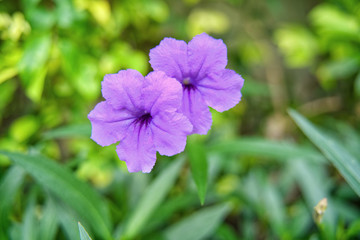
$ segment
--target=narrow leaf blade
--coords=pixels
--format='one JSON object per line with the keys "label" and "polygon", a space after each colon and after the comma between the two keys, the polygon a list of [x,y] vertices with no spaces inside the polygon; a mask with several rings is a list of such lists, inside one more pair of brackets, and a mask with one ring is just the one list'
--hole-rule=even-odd
{"label": "narrow leaf blade", "polygon": [[109,231],[110,221],[107,208],[99,196],[91,187],[77,179],[70,171],[53,161],[42,156],[34,156],[17,153],[15,153],[0,151],[0,153],[8,157],[16,164],[21,166],[39,182],[44,187],[50,191],[69,206],[71,207],[90,224],[95,232],[104,239],[111,239],[111,235]]}
{"label": "narrow leaf blade", "polygon": [[0,228],[0,237],[4,238],[8,231],[9,225],[9,220],[10,213],[15,202],[16,194],[20,188],[24,180],[25,175],[25,171],[21,167],[17,166],[12,166],[7,172],[3,178],[0,183],[0,223],[1,221]]}
{"label": "narrow leaf blade", "polygon": [[291,159],[295,156],[301,157],[307,160],[312,161],[324,161],[323,156],[313,148],[295,145],[288,142],[280,141],[272,141],[261,138],[251,137],[245,137],[239,139],[224,141],[214,144],[210,145],[209,151],[219,153],[240,154],[243,156],[250,156],[263,157],[270,158],[278,160],[284,160]]}
{"label": "narrow leaf blade", "polygon": [[289,110],[289,114],[304,133],[321,151],[332,163],[339,171],[355,192],[360,196],[360,164],[358,160],[352,155],[337,141],[332,137],[326,135],[300,114],[294,110]]}
{"label": "narrow leaf blade", "polygon": [[85,229],[79,221],[78,224],[80,236],[80,239],[83,240],[92,240],[91,238]]}
{"label": "narrow leaf blade", "polygon": [[206,154],[205,150],[203,146],[200,142],[193,141],[187,145],[187,153],[189,158],[192,175],[193,178],[196,185],[201,204],[202,205],[204,204],[206,193],[207,188],[208,168]]}
{"label": "narrow leaf blade", "polygon": [[181,167],[183,163],[183,159],[179,158],[162,172],[151,184],[146,191],[142,196],[137,206],[134,211],[130,217],[126,227],[124,235],[130,239],[134,238],[140,231],[146,223],[146,222],[152,214],[164,199],[166,195],[169,191],[173,185],[180,171]]}
{"label": "narrow leaf blade", "polygon": [[213,233],[221,223],[223,219],[226,215],[229,212],[230,208],[228,204],[221,204],[219,205],[213,206],[205,208],[185,218],[179,222],[169,228],[165,230],[165,238],[172,240],[192,240],[203,239],[207,237]]}

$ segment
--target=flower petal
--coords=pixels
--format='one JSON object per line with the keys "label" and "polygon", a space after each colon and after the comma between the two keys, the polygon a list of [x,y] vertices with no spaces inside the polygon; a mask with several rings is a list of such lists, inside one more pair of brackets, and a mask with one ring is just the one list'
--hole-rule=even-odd
{"label": "flower petal", "polygon": [[111,104],[113,108],[118,109],[125,108],[132,111],[136,111],[142,106],[142,102],[141,93],[139,90],[143,87],[144,78],[141,73],[135,70],[130,69],[128,70],[122,70],[115,74],[106,74],[102,83],[102,93],[104,98]]}
{"label": "flower petal", "polygon": [[150,127],[153,133],[155,147],[158,152],[163,155],[171,156],[181,152],[184,150],[186,143],[186,136],[191,133],[193,127],[189,120],[181,113],[173,112],[164,112],[155,116],[152,120]]}
{"label": "flower petal", "polygon": [[164,72],[159,71],[155,71],[148,74],[145,78],[144,88],[141,91],[143,98],[147,100],[144,103],[145,109],[149,111],[151,114],[153,116],[162,111],[175,111],[180,108],[182,96],[182,87],[180,83],[176,80],[167,76]]}
{"label": "flower petal", "polygon": [[199,91],[195,89],[191,90],[185,89],[183,93],[183,97],[181,111],[190,121],[193,126],[193,130],[192,133],[201,134],[206,134],[211,127],[212,121],[211,114],[208,107],[204,101]]}
{"label": "flower petal", "polygon": [[202,79],[208,73],[212,72],[216,72],[225,68],[227,64],[227,50],[226,46],[221,39],[215,39],[204,33],[201,34],[196,36],[188,43],[188,58],[190,69],[190,75],[193,81],[197,82],[197,80]]}
{"label": "flower petal", "polygon": [[119,141],[125,137],[126,133],[128,127],[135,118],[130,112],[125,110],[121,110],[121,111],[113,109],[111,105],[104,101],[97,104],[93,110],[89,113],[88,117],[92,125],[92,131],[91,138],[97,143],[102,146],[106,146],[114,143]]}
{"label": "flower petal", "polygon": [[180,81],[186,77],[187,77],[189,70],[187,58],[187,45],[184,41],[178,40],[171,38],[164,38],[159,45],[154,48],[150,50],[150,61],[149,61],[151,65],[154,70],[163,71],[170,77],[173,77]]}
{"label": "flower petal", "polygon": [[234,71],[226,69],[217,74],[213,73],[208,74],[205,78],[198,82],[197,87],[204,99],[207,104],[211,107],[220,112],[228,110],[236,105],[240,101],[241,97],[241,93],[240,91],[243,85],[244,81],[242,77]]}
{"label": "flower petal", "polygon": [[133,124],[129,127],[127,136],[119,143],[116,150],[118,155],[121,160],[125,161],[129,172],[136,172],[141,171],[145,173],[149,173],[155,164],[156,160],[156,152],[153,141],[153,135],[149,127],[140,127],[140,125]]}

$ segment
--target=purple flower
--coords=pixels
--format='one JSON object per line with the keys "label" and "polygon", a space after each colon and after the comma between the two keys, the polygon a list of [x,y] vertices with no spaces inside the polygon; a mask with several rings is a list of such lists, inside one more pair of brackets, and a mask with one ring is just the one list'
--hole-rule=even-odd
{"label": "purple flower", "polygon": [[241,91],[244,81],[241,76],[232,70],[225,69],[227,62],[227,49],[222,40],[218,40],[211,37],[205,33],[203,33],[194,37],[189,43],[171,38],[166,38],[162,40],[158,46],[150,50],[150,63],[153,69],[157,71],[164,71],[169,77],[176,78],[182,85],[183,89],[182,104],[181,111],[190,121],[193,125],[193,133],[206,134],[210,128],[212,123],[211,114],[208,107],[209,106],[220,112],[225,111],[235,106],[241,99]]}
{"label": "purple flower", "polygon": [[120,159],[126,162],[129,172],[134,172],[139,171],[146,172],[150,172],[154,165],[156,160],[156,151],[163,155],[170,156],[182,152],[186,144],[186,137],[192,130],[192,126],[188,119],[182,114],[178,112],[181,102],[183,92],[180,84],[174,79],[168,77],[162,72],[158,71],[152,72],[144,78],[140,73],[134,70],[123,70],[116,74],[109,74],[105,76],[102,85],[102,94],[106,101],[98,103],[93,110],[89,113],[88,117],[92,125],[92,133],[91,138],[100,145],[105,146],[120,141],[116,150]]}

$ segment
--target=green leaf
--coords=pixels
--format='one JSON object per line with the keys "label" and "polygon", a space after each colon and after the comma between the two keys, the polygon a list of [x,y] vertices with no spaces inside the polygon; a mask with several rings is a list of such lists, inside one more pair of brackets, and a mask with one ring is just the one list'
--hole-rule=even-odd
{"label": "green leaf", "polygon": [[57,214],[56,207],[52,198],[48,197],[45,205],[42,212],[42,217],[40,221],[39,228],[40,231],[39,236],[40,234],[39,239],[42,240],[55,239],[55,237],[58,227],[58,223],[59,223]]}
{"label": "green leaf", "polygon": [[10,79],[14,77],[18,74],[18,72],[17,68],[13,67],[5,69],[2,69],[0,72],[0,84],[4,82],[9,79]]}
{"label": "green leaf", "polygon": [[66,78],[76,91],[83,97],[88,100],[95,100],[99,95],[101,86],[99,81],[102,78],[98,76],[98,62],[95,58],[90,55],[81,47],[68,40],[63,40],[59,41],[58,45],[61,52],[62,60],[63,71]]}
{"label": "green leaf", "polygon": [[25,115],[13,121],[12,125],[11,125],[9,133],[12,138],[19,142],[22,142],[28,139],[37,132],[40,126],[39,119],[36,117],[32,115]]}
{"label": "green leaf", "polygon": [[142,229],[153,213],[156,209],[162,202],[173,185],[180,171],[181,167],[183,163],[183,159],[180,158],[177,160],[168,167],[162,171],[161,175],[156,178],[147,189],[140,199],[138,204],[134,211],[131,215],[127,224],[124,234],[126,238],[132,238],[136,236]]}
{"label": "green leaf", "polygon": [[200,199],[201,205],[203,205],[205,200],[206,192],[207,188],[208,168],[206,153],[203,144],[199,141],[192,141],[187,144],[187,152],[189,159],[191,168],[192,176],[197,187],[198,194]]}
{"label": "green leaf", "polygon": [[310,122],[300,114],[294,110],[289,110],[290,115],[304,133],[322,152],[332,163],[336,167],[340,173],[345,179],[356,193],[360,196],[360,165],[359,161],[344,148],[338,141],[322,132]]}
{"label": "green leaf", "polygon": [[60,203],[60,202],[56,202],[59,203],[55,205],[60,224],[63,231],[66,235],[68,240],[69,239],[74,240],[78,240],[79,238],[77,223],[78,217],[74,211],[63,204]]}
{"label": "green leaf", "polygon": [[32,188],[30,193],[30,197],[29,197],[27,206],[23,217],[22,230],[22,235],[21,239],[26,240],[34,240],[38,239],[38,231],[39,229],[37,228],[38,222],[36,218],[35,210],[36,198],[36,188]]}
{"label": "green leaf", "polygon": [[25,172],[22,168],[17,166],[13,166],[6,173],[1,181],[0,186],[0,229],[1,234],[0,235],[0,239],[6,239],[8,228],[8,224],[9,220],[10,212],[15,201],[16,195],[24,180]]}
{"label": "green leaf", "polygon": [[271,141],[261,138],[256,138],[250,137],[227,141],[223,141],[209,146],[209,150],[214,152],[221,153],[240,154],[244,156],[251,156],[271,158],[279,160],[286,160],[291,159],[295,156],[299,157],[316,162],[325,160],[324,159],[321,154],[314,149],[310,147],[299,146],[288,142],[279,142]]}
{"label": "green leaf", "polygon": [[43,134],[44,139],[48,140],[53,139],[59,138],[86,137],[90,137],[91,133],[91,128],[90,124],[73,124],[75,125],[70,125],[64,126],[54,129],[48,131]]}
{"label": "green leaf", "polygon": [[21,79],[26,91],[27,96],[35,102],[39,102],[41,97],[44,85],[44,82],[47,70],[46,62],[47,62],[50,52],[52,42],[50,34],[44,34],[32,37],[26,44],[23,56],[19,63],[19,70]]}
{"label": "green leaf", "polygon": [[91,238],[85,229],[79,221],[78,224],[80,236],[80,239],[83,240],[92,240]]}
{"label": "green leaf", "polygon": [[147,224],[143,232],[145,233],[149,233],[155,229],[156,229],[164,225],[177,213],[196,206],[198,202],[198,198],[195,194],[191,193],[185,193],[170,199],[168,199],[161,205],[159,207],[156,212],[153,213],[151,217],[152,221]]}
{"label": "green leaf", "polygon": [[349,227],[346,233],[346,239],[351,239],[351,237],[354,237],[359,236],[360,232],[360,220],[356,220],[358,221],[353,222]]}
{"label": "green leaf", "polygon": [[332,37],[336,39],[351,39],[358,40],[359,23],[357,20],[355,15],[349,14],[344,11],[339,7],[335,5],[331,4],[320,4],[311,10],[310,14],[310,18],[311,22],[315,27],[319,35],[323,38],[328,37]]}
{"label": "green leaf", "polygon": [[277,234],[279,236],[283,235],[286,231],[286,223],[285,219],[286,219],[285,209],[285,205],[282,200],[284,199],[281,195],[279,190],[277,189],[275,184],[270,184],[267,180],[264,185],[263,194],[262,193],[263,199],[263,203],[265,207],[265,211],[269,220],[269,224],[274,230]]}
{"label": "green leaf", "polygon": [[227,213],[229,212],[230,208],[228,204],[222,204],[213,206],[202,209],[183,219],[179,222],[169,228],[165,230],[165,238],[173,240],[192,240],[203,239],[211,235],[218,227],[222,222]]}
{"label": "green leaf", "polygon": [[104,239],[111,239],[111,235],[109,231],[110,223],[109,215],[107,207],[97,193],[88,185],[74,177],[74,175],[68,170],[59,165],[53,161],[42,156],[34,156],[8,152],[0,151],[0,153],[8,157],[16,164],[21,166],[39,182],[42,186],[46,188],[69,206],[71,207],[90,224],[95,232]]}
{"label": "green leaf", "polygon": [[313,61],[318,51],[318,48],[315,36],[308,30],[305,27],[297,25],[288,25],[275,30],[275,41],[279,47],[281,52],[284,56],[288,66],[296,68],[301,67],[309,66]]}
{"label": "green leaf", "polygon": [[[325,184],[327,180],[326,174],[322,165],[307,162],[300,159],[293,159],[293,162],[291,166],[291,170],[296,176],[297,181],[308,207],[308,209],[313,210],[316,205],[325,197],[329,203],[329,206],[333,206],[331,196],[329,193],[328,185]],[[325,239],[334,239],[336,222],[336,213],[334,207],[328,207],[323,216],[321,223],[319,223],[320,229],[325,235]]]}

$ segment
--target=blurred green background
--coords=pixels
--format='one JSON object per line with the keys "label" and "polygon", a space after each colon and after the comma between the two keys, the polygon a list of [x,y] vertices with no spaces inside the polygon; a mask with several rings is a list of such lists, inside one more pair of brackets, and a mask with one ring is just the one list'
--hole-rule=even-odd
{"label": "blurred green background", "polygon": [[[356,0],[149,0],[0,0],[0,149],[16,153],[1,152],[0,161],[0,239],[79,239],[78,220],[94,239],[360,239],[360,201],[354,190],[360,187],[360,172],[356,173],[360,154],[360,2]],[[242,75],[245,80],[242,100],[235,108],[223,113],[213,112],[213,126],[207,136],[190,136],[186,152],[173,157],[160,156],[151,174],[128,173],[125,165],[116,155],[115,146],[101,147],[90,139],[90,124],[86,116],[101,98],[101,82],[104,75],[128,68],[136,69],[145,75],[151,70],[148,54],[166,36],[188,41],[201,32],[223,39],[228,48],[228,67]],[[307,132],[308,139],[287,113],[288,108],[295,109],[315,124],[324,137],[317,141],[308,136],[315,131]],[[322,213],[314,217],[314,208],[322,198],[327,198],[327,208],[321,221]],[[352,168],[341,169],[342,162],[352,158],[355,180],[345,173]],[[332,139],[340,149],[324,144],[324,140]],[[335,156],[340,161],[336,167],[329,161]]]}

